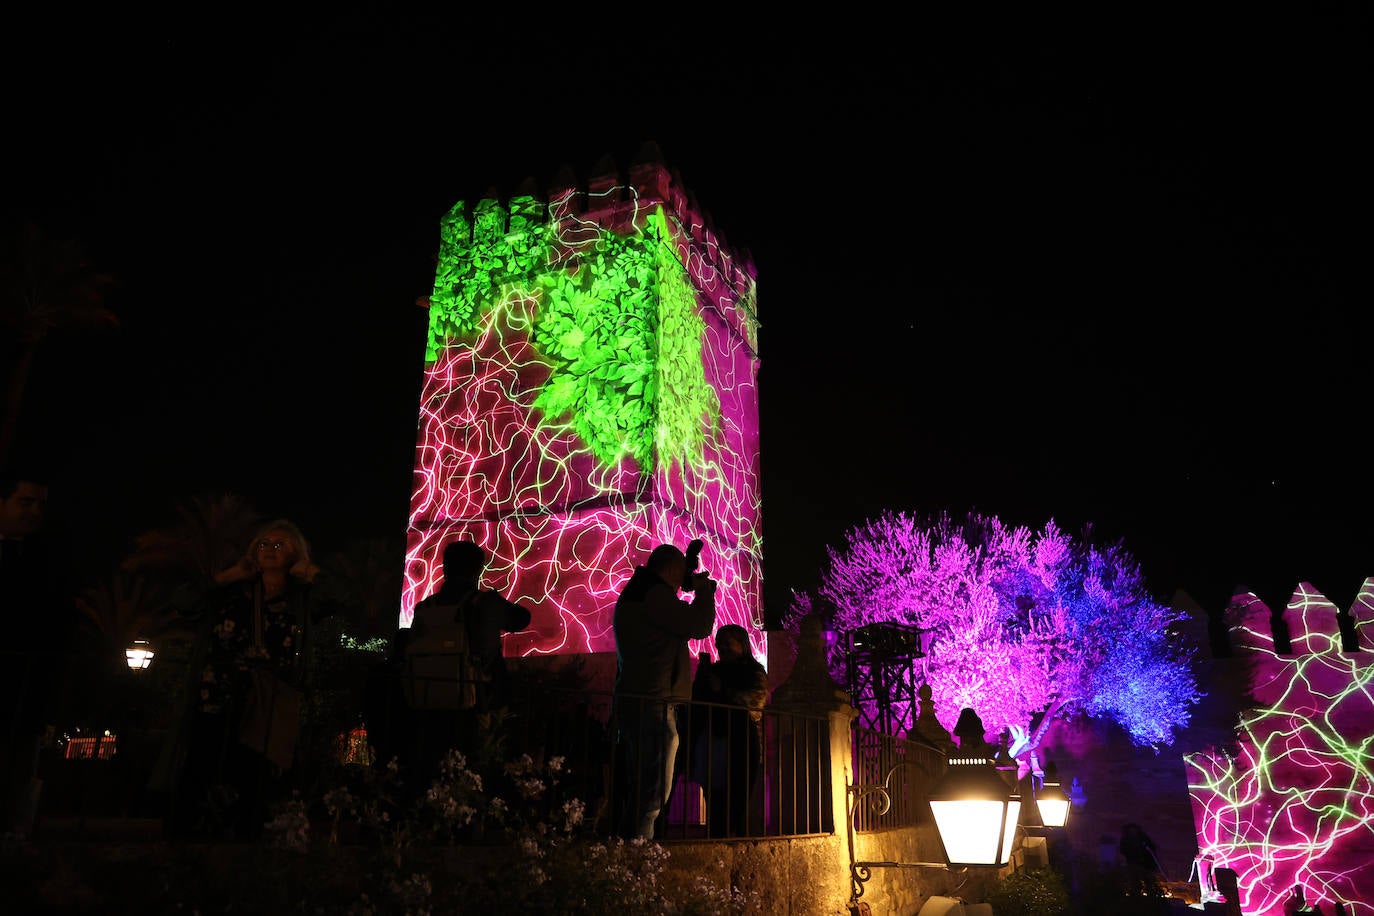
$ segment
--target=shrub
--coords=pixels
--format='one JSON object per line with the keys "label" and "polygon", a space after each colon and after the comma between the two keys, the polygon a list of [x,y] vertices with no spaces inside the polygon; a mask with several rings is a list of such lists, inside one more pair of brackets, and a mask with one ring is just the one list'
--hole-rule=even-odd
{"label": "shrub", "polygon": [[987,901],[998,916],[1061,916],[1069,911],[1069,895],[1062,878],[1054,869],[1040,868],[1015,873],[999,880],[989,893]]}
{"label": "shrub", "polygon": [[[281,807],[268,829],[269,846],[295,859],[300,871],[319,871],[318,878],[299,877],[311,893],[291,902],[319,912],[343,912],[353,916],[479,912],[534,912],[564,916],[624,911],[680,916],[726,916],[763,911],[757,896],[698,875],[684,885],[666,881],[670,852],[655,842],[599,837],[585,816],[584,802],[561,791],[567,763],[560,757],[494,760],[477,769],[456,749],[444,758],[439,775],[410,807],[398,807],[394,766],[367,768],[363,775],[327,789],[314,802],[298,799]],[[438,853],[455,846],[472,848],[463,868]],[[363,848],[340,846],[341,834],[364,838]],[[313,822],[325,828],[311,835],[307,809],[317,812]],[[320,907],[329,898],[337,910]]]}

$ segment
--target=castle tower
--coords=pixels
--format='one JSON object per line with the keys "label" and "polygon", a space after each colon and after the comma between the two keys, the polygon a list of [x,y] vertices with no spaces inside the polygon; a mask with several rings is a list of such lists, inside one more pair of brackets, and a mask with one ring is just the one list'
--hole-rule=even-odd
{"label": "castle tower", "polygon": [[[704,540],[700,566],[718,580],[717,623],[739,623],[751,631],[755,657],[767,658],[762,629],[756,275],[753,263],[728,249],[652,144],[646,144],[624,180],[609,159],[582,189],[565,170],[550,188],[547,204],[523,189],[503,204],[492,191],[470,210],[460,200],[443,220],[434,291],[423,303],[429,310],[428,339],[419,417],[401,619],[407,626],[416,602],[438,586],[442,545],[469,536],[493,557],[483,584],[500,589],[533,610],[531,628],[506,638],[507,656],[613,652],[612,614],[615,596],[656,543]],[[691,651],[715,651],[705,639]]]}

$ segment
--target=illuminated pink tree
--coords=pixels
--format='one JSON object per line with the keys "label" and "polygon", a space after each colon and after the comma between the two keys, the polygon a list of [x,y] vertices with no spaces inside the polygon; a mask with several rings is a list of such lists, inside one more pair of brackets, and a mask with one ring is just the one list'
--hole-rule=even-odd
{"label": "illuminated pink tree", "polygon": [[[964,706],[978,711],[992,736],[1009,733],[1012,752],[1026,768],[1053,721],[1086,714],[1120,723],[1138,746],[1168,746],[1200,697],[1191,668],[1191,654],[1171,628],[1179,614],[1148,596],[1140,569],[1120,544],[1105,547],[1068,537],[1051,521],[1039,531],[1005,525],[995,517],[972,515],[959,524],[944,514],[929,520],[891,511],[850,529],[840,550],[832,547],[817,596],[833,609],[832,625],[841,632],[886,621],[919,629],[924,653],[913,676],[931,685],[940,724],[951,730]],[[838,676],[844,666],[842,642],[833,659]],[[812,596],[800,595],[794,611],[811,608]]]}

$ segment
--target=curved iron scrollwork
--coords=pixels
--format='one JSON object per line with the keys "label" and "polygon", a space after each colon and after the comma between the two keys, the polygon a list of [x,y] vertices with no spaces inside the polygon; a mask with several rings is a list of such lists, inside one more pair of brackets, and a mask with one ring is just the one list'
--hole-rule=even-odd
{"label": "curved iron scrollwork", "polygon": [[856,901],[864,894],[864,886],[872,877],[872,870],[869,862],[851,862],[851,900]]}
{"label": "curved iron scrollwork", "polygon": [[964,872],[968,868],[953,869],[946,863],[880,861],[855,861],[855,817],[865,799],[876,796],[873,812],[880,816],[891,808],[891,781],[896,772],[903,767],[909,767],[929,774],[924,767],[909,761],[900,761],[888,770],[881,784],[848,786],[847,791],[850,798],[847,821],[848,841],[851,875],[851,902],[856,902],[864,895],[864,885],[872,879],[873,868],[935,868],[958,873]]}

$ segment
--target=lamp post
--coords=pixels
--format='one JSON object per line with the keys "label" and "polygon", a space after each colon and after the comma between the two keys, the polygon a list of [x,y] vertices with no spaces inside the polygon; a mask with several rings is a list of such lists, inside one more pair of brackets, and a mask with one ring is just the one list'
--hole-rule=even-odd
{"label": "lamp post", "polygon": [[874,868],[931,868],[962,872],[970,866],[1004,867],[1011,857],[1022,800],[994,767],[992,750],[984,739],[982,722],[972,709],[963,709],[954,731],[960,748],[948,757],[946,771],[927,795],[944,856],[945,862],[861,861],[855,859],[854,817],[865,800],[875,800],[879,815],[887,811],[891,802],[890,786],[899,769],[909,767],[925,771],[923,765],[903,760],[889,770],[881,785],[849,785],[850,807],[847,821],[852,887],[851,903],[857,903]]}
{"label": "lamp post", "polygon": [[1027,863],[1038,862],[1041,867],[1049,867],[1055,863],[1051,840],[1056,831],[1065,827],[1073,801],[1062,789],[1055,764],[1049,761],[1041,771],[1034,755],[1032,759],[1032,774],[1029,779],[1029,788],[1036,804],[1032,807],[1028,806],[1025,812],[1026,820],[1021,826],[1026,836],[1023,847]]}
{"label": "lamp post", "polygon": [[135,639],[126,649],[126,664],[132,671],[140,671],[148,668],[155,654],[150,642],[145,639]]}
{"label": "lamp post", "polygon": [[946,860],[950,866],[1005,866],[1010,859],[1021,809],[1021,799],[998,773],[993,764],[992,750],[984,740],[982,721],[970,708],[964,708],[953,732],[959,740],[959,750],[948,758],[948,770],[929,793],[928,798]]}

